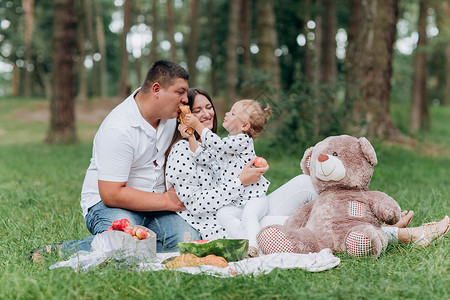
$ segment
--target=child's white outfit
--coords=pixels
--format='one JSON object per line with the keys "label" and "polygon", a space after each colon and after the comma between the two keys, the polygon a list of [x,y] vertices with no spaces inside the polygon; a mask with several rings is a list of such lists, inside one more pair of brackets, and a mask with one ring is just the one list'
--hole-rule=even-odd
{"label": "child's white outfit", "polygon": [[[231,238],[248,238],[250,246],[257,247],[256,236],[260,229],[259,220],[266,215],[268,208],[268,202],[266,194],[270,182],[262,176],[259,182],[245,187],[241,196],[232,200],[231,203],[219,209],[217,213],[217,217],[219,221]],[[208,164],[213,161],[217,162],[217,170],[220,174],[220,180],[224,183],[235,180],[245,166],[255,155],[253,140],[249,135],[243,133],[222,138],[215,134],[210,130],[206,128],[201,133],[202,145],[192,154],[198,164]]]}

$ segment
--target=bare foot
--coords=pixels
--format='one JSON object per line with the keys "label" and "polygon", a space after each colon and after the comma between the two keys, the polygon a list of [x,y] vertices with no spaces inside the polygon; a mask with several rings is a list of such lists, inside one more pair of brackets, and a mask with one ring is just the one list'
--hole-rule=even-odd
{"label": "bare foot", "polygon": [[442,237],[449,231],[450,227],[450,219],[447,215],[445,218],[438,222],[428,223],[416,228],[410,228],[414,230],[411,232],[411,238],[414,243],[415,244],[420,246],[425,247],[429,245],[433,242]]}
{"label": "bare foot", "polygon": [[408,226],[412,219],[414,215],[414,213],[413,211],[409,211],[405,210],[401,213],[401,217],[400,219],[396,224],[392,225],[382,225],[388,227],[393,227],[404,228]]}

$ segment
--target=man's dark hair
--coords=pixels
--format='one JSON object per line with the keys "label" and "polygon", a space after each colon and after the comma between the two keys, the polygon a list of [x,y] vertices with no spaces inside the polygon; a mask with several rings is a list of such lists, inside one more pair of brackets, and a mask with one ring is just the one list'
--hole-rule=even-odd
{"label": "man's dark hair", "polygon": [[185,69],[179,65],[173,62],[161,60],[157,61],[151,65],[148,71],[144,82],[141,88],[143,93],[149,92],[154,83],[158,83],[164,88],[171,86],[177,79],[181,78],[187,80],[189,79],[189,75]]}

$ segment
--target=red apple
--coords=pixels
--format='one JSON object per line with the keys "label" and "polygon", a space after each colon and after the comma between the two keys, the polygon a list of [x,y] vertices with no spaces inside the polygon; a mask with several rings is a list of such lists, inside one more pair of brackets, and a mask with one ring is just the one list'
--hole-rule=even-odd
{"label": "red apple", "polygon": [[128,227],[125,227],[122,231],[131,235],[132,235],[132,227],[130,226],[126,226]]}
{"label": "red apple", "polygon": [[138,229],[140,228],[136,227],[132,227],[131,233],[131,235],[136,236],[138,235],[136,234]]}
{"label": "red apple", "polygon": [[146,230],[141,228],[138,228],[136,232],[136,236],[140,239],[146,239],[148,236],[148,234]]}
{"label": "red apple", "polygon": [[267,166],[268,165],[266,160],[262,157],[256,157],[255,161],[254,162],[254,166],[258,168],[263,168]]}
{"label": "red apple", "polygon": [[113,221],[111,227],[115,230],[123,231],[127,226],[130,226],[130,224],[129,220],[125,219],[120,219],[122,220],[117,220]]}

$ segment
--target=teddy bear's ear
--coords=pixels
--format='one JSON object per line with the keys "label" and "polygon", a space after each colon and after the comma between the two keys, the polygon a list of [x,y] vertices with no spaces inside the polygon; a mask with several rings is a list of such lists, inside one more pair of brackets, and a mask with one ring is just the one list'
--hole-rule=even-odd
{"label": "teddy bear's ear", "polygon": [[310,175],[310,162],[312,154],[313,148],[314,147],[309,147],[305,152],[300,164],[302,170],[304,174],[309,175]]}
{"label": "teddy bear's ear", "polygon": [[377,159],[376,153],[373,147],[369,141],[364,137],[362,137],[358,140],[361,146],[362,152],[363,152],[365,157],[369,163],[373,166],[377,165],[378,162]]}

